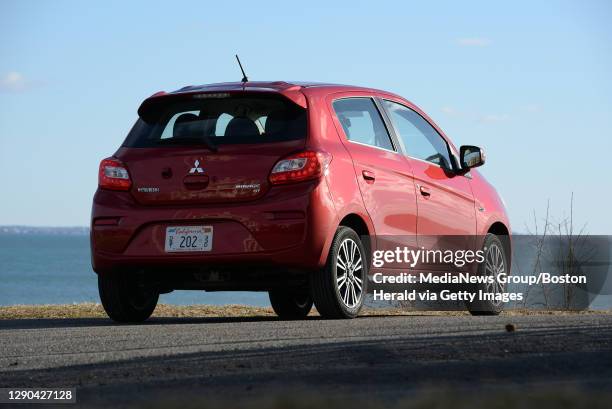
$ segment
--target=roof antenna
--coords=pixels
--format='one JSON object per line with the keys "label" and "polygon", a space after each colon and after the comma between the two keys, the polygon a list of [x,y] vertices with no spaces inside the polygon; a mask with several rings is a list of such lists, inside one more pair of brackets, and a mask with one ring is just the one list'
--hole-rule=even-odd
{"label": "roof antenna", "polygon": [[248,82],[248,78],[244,70],[240,60],[237,54],[235,56],[236,58],[243,75],[241,82],[244,83]]}

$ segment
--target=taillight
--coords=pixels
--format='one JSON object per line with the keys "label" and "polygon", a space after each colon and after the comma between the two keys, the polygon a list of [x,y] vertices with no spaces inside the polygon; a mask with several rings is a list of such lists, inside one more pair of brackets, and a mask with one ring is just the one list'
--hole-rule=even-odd
{"label": "taillight", "polygon": [[332,158],[330,154],[325,152],[309,151],[304,151],[289,156],[282,159],[277,162],[270,173],[269,179],[271,184],[284,184],[297,182],[314,179],[318,178],[324,174]]}
{"label": "taillight", "polygon": [[126,191],[130,189],[131,185],[130,177],[127,169],[122,162],[114,158],[106,158],[101,161],[99,168],[99,174],[98,183],[100,188],[112,190]]}

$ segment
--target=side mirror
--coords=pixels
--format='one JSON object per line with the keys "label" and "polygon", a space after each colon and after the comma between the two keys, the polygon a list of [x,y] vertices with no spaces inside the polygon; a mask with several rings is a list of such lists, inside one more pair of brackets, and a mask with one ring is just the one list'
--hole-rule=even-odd
{"label": "side mirror", "polygon": [[484,151],[480,148],[476,146],[466,145],[460,147],[460,159],[461,165],[464,170],[481,166],[485,163],[485,155]]}

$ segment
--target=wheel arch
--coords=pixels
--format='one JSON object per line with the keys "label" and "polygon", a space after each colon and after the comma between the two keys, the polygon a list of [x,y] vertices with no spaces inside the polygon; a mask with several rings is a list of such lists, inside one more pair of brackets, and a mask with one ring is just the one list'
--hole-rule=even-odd
{"label": "wheel arch", "polygon": [[504,235],[509,235],[509,230],[502,222],[496,221],[489,228],[487,232],[488,233],[494,234],[499,236]]}
{"label": "wheel arch", "polygon": [[497,221],[491,225],[487,231],[487,233],[493,234],[499,237],[502,242],[505,251],[508,257],[508,262],[511,268],[512,256],[512,248],[511,241],[510,232],[507,226],[503,222]]}
{"label": "wheel arch", "polygon": [[368,265],[371,263],[372,252],[371,233],[370,229],[367,223],[362,216],[355,213],[349,213],[342,218],[338,224],[338,227],[343,226],[348,227],[354,230],[360,237],[365,248]]}
{"label": "wheel arch", "polygon": [[363,236],[369,236],[370,234],[369,227],[365,221],[362,217],[355,213],[351,213],[344,216],[340,221],[338,225],[348,227],[354,230],[358,235]]}

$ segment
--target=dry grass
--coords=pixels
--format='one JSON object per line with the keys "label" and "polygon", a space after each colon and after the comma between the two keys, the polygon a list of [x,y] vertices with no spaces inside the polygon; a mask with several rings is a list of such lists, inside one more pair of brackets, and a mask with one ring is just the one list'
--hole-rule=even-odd
{"label": "dry grass", "polygon": [[[0,307],[0,319],[37,319],[44,318],[51,319],[74,318],[103,318],[107,317],[101,305],[97,303],[80,303],[78,304],[54,305],[20,305]],[[256,307],[240,305],[227,305],[223,306],[201,305],[180,306],[164,304],[159,304],[154,312],[153,317],[180,317],[191,318],[214,317],[257,317],[276,316],[270,307]],[[405,315],[456,316],[463,316],[469,313],[461,311],[408,311],[397,308],[393,309],[389,308],[365,308],[360,315],[367,316],[386,316],[390,315],[397,316]],[[512,310],[502,313],[506,316],[529,315],[556,315],[579,314],[611,314],[612,311],[579,311],[575,312],[559,311]],[[315,308],[310,315],[317,316]]]}
{"label": "dry grass", "polygon": [[[0,319],[56,318],[106,318],[107,316],[100,303],[80,303],[78,304],[54,305],[20,305],[0,307]],[[216,306],[204,305],[179,306],[163,304],[159,304],[156,309],[153,315],[155,317],[237,317],[260,316],[275,316],[271,308],[254,307],[239,305]]]}

